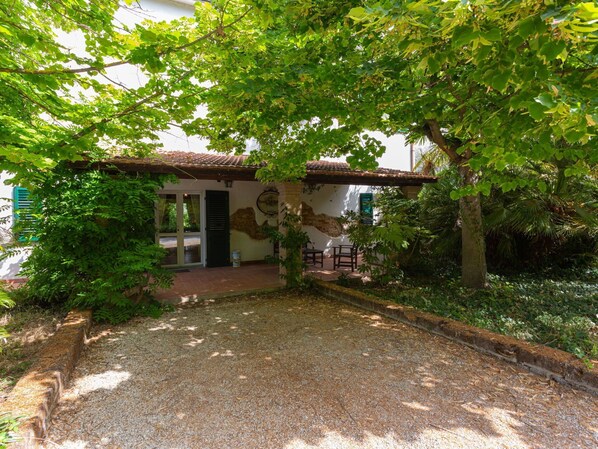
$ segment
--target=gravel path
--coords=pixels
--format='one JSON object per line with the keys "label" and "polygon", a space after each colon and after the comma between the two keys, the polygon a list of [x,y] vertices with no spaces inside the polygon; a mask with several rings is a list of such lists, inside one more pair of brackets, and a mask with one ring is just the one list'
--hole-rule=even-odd
{"label": "gravel path", "polygon": [[96,337],[84,354],[56,415],[45,448],[206,448],[305,449],[358,448],[598,448],[598,402],[594,396],[552,383],[513,366],[441,338],[339,303],[315,297],[280,293],[221,302],[165,314],[160,320],[140,319],[121,326],[96,330]]}

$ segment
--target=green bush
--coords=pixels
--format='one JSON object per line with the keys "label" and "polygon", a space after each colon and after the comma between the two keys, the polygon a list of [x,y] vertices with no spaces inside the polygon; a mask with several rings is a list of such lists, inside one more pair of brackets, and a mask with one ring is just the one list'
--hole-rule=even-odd
{"label": "green bush", "polygon": [[302,248],[310,242],[309,235],[301,228],[301,217],[295,214],[285,211],[281,225],[283,232],[276,227],[266,225],[263,229],[272,243],[278,243],[279,247],[286,250],[286,257],[274,257],[270,258],[281,266],[285,268],[286,275],[283,276],[286,281],[288,287],[305,287],[310,281],[304,278],[303,273],[306,266],[303,260],[302,253]]}
{"label": "green bush", "polygon": [[[566,266],[577,263],[592,263],[598,251],[598,183],[595,178],[565,178],[563,168],[547,163],[541,166],[529,168],[513,174],[523,182],[529,179],[529,186],[506,191],[495,189],[487,196],[482,196],[482,208],[484,228],[486,236],[486,255],[489,266],[493,268],[538,269],[552,264]],[[461,252],[461,226],[458,203],[450,198],[450,193],[458,187],[458,176],[453,168],[442,172],[437,183],[425,186],[420,194],[420,223],[436,237],[431,246],[436,257],[459,261]]]}
{"label": "green bush", "polygon": [[351,242],[357,246],[362,255],[362,262],[358,268],[360,272],[369,273],[373,281],[383,284],[399,280],[403,275],[403,268],[414,263],[414,259],[419,258],[423,250],[422,245],[431,238],[430,233],[418,224],[418,215],[419,205],[417,201],[406,199],[399,188],[381,188],[376,195],[375,206],[378,212],[376,220],[371,224],[363,220],[358,213],[351,211],[347,212],[341,219]]}
{"label": "green bush", "polygon": [[23,264],[23,274],[29,278],[25,288],[29,300],[42,305],[63,304],[67,307],[93,308],[97,318],[114,322],[123,321],[138,313],[155,315],[160,308],[152,303],[152,294],[157,288],[170,286],[172,274],[160,267],[165,251],[155,241],[155,224],[154,205],[157,200],[156,192],[164,184],[162,179],[144,175],[110,174],[98,171],[79,172],[60,168],[32,190],[32,197],[37,207],[35,225],[37,241],[27,262]]}
{"label": "green bush", "polygon": [[19,425],[18,420],[3,412],[0,416],[0,449],[6,448],[9,443],[13,443],[17,441],[16,433],[18,430]]}

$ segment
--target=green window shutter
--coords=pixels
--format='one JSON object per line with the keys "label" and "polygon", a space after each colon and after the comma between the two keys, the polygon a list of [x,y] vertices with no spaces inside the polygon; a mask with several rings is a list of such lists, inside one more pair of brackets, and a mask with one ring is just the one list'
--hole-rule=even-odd
{"label": "green window shutter", "polygon": [[34,230],[32,226],[34,219],[32,215],[33,209],[33,203],[30,197],[30,193],[28,189],[21,187],[14,187],[13,191],[14,211],[14,221],[17,231],[16,237],[20,242],[31,241],[38,241],[37,237],[33,236]]}
{"label": "green window shutter", "polygon": [[361,223],[370,225],[373,224],[373,193],[361,193],[359,199],[359,210],[361,218]]}

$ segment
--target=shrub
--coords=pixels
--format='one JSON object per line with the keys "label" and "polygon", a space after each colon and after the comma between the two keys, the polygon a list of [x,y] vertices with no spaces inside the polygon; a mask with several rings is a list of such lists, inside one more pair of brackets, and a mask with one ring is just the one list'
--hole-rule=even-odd
{"label": "shrub", "polygon": [[19,423],[17,419],[7,414],[3,413],[0,416],[0,448],[5,448],[7,444],[17,442],[16,432],[18,431]]}
{"label": "shrub", "polygon": [[362,254],[362,262],[358,269],[362,272],[370,273],[373,281],[382,284],[399,280],[403,275],[402,267],[413,263],[413,258],[419,257],[422,243],[430,238],[430,234],[422,227],[417,225],[417,217],[418,205],[417,201],[406,199],[399,188],[383,188],[378,191],[375,206],[379,212],[376,220],[373,224],[366,223],[358,213],[350,211],[341,218],[349,238],[359,249]]}
{"label": "shrub", "polygon": [[[529,186],[515,188],[509,191],[492,190],[489,195],[482,198],[482,208],[487,250],[487,260],[490,267],[501,268],[541,267],[556,263],[567,265],[579,262],[588,263],[595,259],[598,248],[598,184],[594,178],[565,178],[563,169],[548,163],[541,166],[528,168],[512,175],[524,181],[529,179]],[[425,186],[420,194],[421,210],[420,221],[435,237],[432,247],[436,255],[458,261],[461,253],[461,226],[458,204],[450,198],[450,193],[457,188],[458,177],[454,169],[448,169],[441,174],[438,183]]]}
{"label": "shrub", "polygon": [[271,242],[278,243],[279,247],[285,249],[286,257],[277,257],[271,258],[285,269],[286,274],[282,277],[286,280],[288,287],[305,287],[310,280],[303,278],[303,272],[305,268],[302,255],[302,250],[304,246],[308,244],[310,240],[308,235],[301,227],[301,217],[295,214],[285,211],[281,225],[283,229],[282,233],[277,227],[265,226],[264,231],[268,236]]}
{"label": "shrub", "polygon": [[405,278],[399,285],[373,288],[368,286],[363,288],[386,299],[391,299],[403,304],[503,334],[565,350],[585,360],[592,360],[598,358],[598,294],[596,287],[598,271],[592,267],[584,269],[550,270],[532,274],[521,274],[509,277],[489,275],[490,289],[472,290],[462,287],[454,276],[420,277]]}
{"label": "shrub", "polygon": [[32,196],[37,207],[35,226],[37,241],[27,262],[23,264],[23,274],[29,278],[26,287],[27,298],[39,304],[63,304],[68,307],[93,308],[97,318],[114,322],[123,321],[138,313],[155,314],[158,306],[150,306],[152,294],[157,288],[171,285],[172,274],[160,267],[165,251],[155,243],[155,225],[154,204],[157,199],[156,191],[163,185],[163,179],[144,175],[110,174],[98,171],[78,172],[60,167],[52,175],[33,188]]}

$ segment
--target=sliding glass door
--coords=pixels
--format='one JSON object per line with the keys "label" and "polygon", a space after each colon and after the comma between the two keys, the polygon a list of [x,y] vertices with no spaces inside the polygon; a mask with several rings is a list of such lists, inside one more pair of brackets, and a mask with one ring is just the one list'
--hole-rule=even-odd
{"label": "sliding glass door", "polygon": [[157,239],[158,243],[167,250],[167,254],[162,265],[169,266],[197,265],[202,263],[201,226],[201,203],[199,194],[176,192],[178,193],[160,193],[156,213],[158,234]]}

